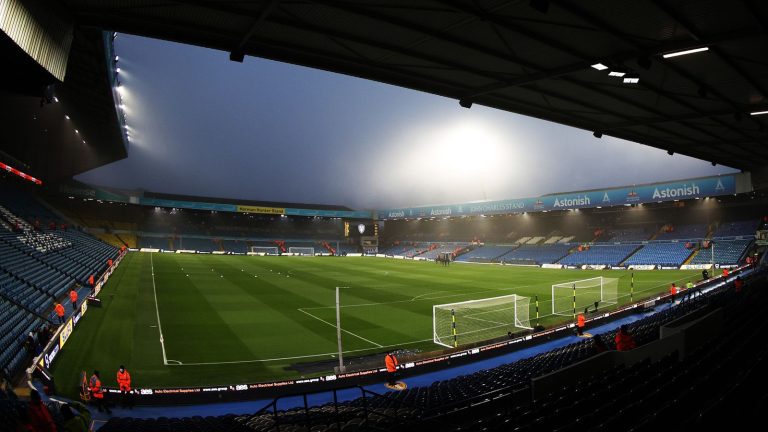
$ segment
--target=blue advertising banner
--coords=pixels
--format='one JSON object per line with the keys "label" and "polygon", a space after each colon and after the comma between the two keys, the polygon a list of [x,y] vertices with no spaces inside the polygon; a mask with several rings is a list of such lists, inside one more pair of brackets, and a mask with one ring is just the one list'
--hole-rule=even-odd
{"label": "blue advertising banner", "polygon": [[[243,206],[232,204],[226,204],[186,201],[173,200],[149,198],[142,198],[138,201],[140,205],[170,208],[174,208],[198,210],[229,212],[243,212]],[[299,216],[335,217],[340,218],[363,219],[370,219],[373,215],[371,211],[354,211],[305,209],[289,208],[281,209],[280,214]],[[267,213],[262,211],[255,211],[255,213]]]}
{"label": "blue advertising banner", "polygon": [[535,198],[526,198],[451,205],[393,209],[378,211],[379,219],[391,219],[502,214],[540,211],[559,210],[657,202],[708,197],[736,193],[736,182],[735,175],[717,176],[661,183],[597,190],[548,195]]}

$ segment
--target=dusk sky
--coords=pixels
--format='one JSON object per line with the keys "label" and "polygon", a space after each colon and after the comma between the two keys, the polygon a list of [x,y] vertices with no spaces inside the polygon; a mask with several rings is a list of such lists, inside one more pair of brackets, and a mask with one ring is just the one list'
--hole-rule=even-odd
{"label": "dusk sky", "polygon": [[399,207],[527,197],[557,192],[608,187],[726,173],[734,170],[702,161],[610,137],[594,138],[591,132],[476,105],[467,110],[454,100],[353,77],[250,57],[243,64],[230,61],[224,52],[121,34],[115,41],[129,127],[132,135],[128,158],[78,176],[78,180],[97,185],[160,192],[254,200],[338,204],[358,209]]}

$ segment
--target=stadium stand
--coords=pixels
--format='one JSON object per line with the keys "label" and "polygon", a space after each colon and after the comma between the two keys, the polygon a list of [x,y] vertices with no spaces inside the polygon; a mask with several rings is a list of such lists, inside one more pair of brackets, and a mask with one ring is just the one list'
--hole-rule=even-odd
{"label": "stadium stand", "polygon": [[711,236],[712,238],[725,237],[750,236],[754,235],[758,225],[758,221],[754,220],[741,220],[743,221],[725,222],[721,223]]}
{"label": "stadium stand", "polygon": [[622,262],[640,246],[631,244],[607,245],[596,244],[591,246],[588,250],[579,252],[574,252],[557,262],[564,265],[607,265],[616,266]]}
{"label": "stadium stand", "polygon": [[481,246],[467,253],[457,257],[456,261],[465,262],[498,262],[499,258],[516,248],[516,246],[508,246]]}
{"label": "stadium stand", "polygon": [[690,264],[707,264],[711,263],[714,255],[714,260],[715,264],[726,265],[731,265],[738,264],[753,241],[752,239],[743,239],[741,240],[719,240],[711,242],[714,245],[709,248],[703,248],[699,250],[690,262]]}
{"label": "stadium stand", "polygon": [[645,227],[634,227],[630,228],[614,229],[610,231],[610,235],[608,240],[612,242],[620,242],[641,241],[646,240],[652,235],[646,229]]}
{"label": "stadium stand", "polygon": [[639,250],[628,258],[623,264],[627,266],[638,265],[658,265],[668,267],[679,267],[694,251],[688,248],[685,242],[672,242],[670,243],[650,243],[645,245]]}
{"label": "stadium stand", "polygon": [[700,239],[706,237],[707,233],[707,224],[689,224],[675,225],[669,224],[664,226],[661,231],[654,239],[655,240],[695,239]]}
{"label": "stadium stand", "polygon": [[359,247],[355,245],[352,245],[340,244],[337,251],[340,254],[360,253]]}
{"label": "stadium stand", "polygon": [[527,245],[533,245],[537,244],[541,242],[545,239],[545,236],[536,236],[529,239],[529,240],[524,243]]}
{"label": "stadium stand", "polygon": [[561,259],[568,254],[569,249],[574,246],[563,244],[545,244],[538,246],[528,245],[524,245],[507,253],[498,259],[506,263],[533,263],[537,264],[554,263]]}
{"label": "stadium stand", "polygon": [[428,251],[420,255],[420,257],[430,260],[436,259],[440,254],[447,253],[454,253],[469,245],[466,243],[454,243],[450,244],[433,244]]}
{"label": "stadium stand", "polygon": [[[0,308],[3,319],[2,340],[3,355],[0,359],[0,367],[12,376],[19,372],[32,349],[23,349],[26,334],[40,327],[42,321],[40,317],[49,314],[56,299],[61,299],[70,288],[79,285],[85,286],[90,275],[99,275],[107,269],[107,260],[117,258],[118,249],[75,229],[60,229],[63,221],[28,195],[3,187],[0,191],[0,209],[0,219],[6,222],[0,228],[0,291],[5,298]],[[51,222],[56,229],[44,229]]]}

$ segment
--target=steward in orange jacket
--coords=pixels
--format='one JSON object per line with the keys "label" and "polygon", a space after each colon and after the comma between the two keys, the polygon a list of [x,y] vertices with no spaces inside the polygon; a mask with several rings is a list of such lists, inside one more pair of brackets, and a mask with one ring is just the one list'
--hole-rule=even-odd
{"label": "steward in orange jacket", "polygon": [[582,336],[585,325],[585,317],[582,313],[577,316],[577,334]]}
{"label": "steward in orange jacket", "polygon": [[118,386],[121,394],[121,404],[125,407],[132,408],[131,387],[131,378],[130,374],[122,364],[116,374]]}
{"label": "steward in orange jacket", "polygon": [[393,353],[389,352],[385,357],[385,364],[387,371],[387,383],[391,386],[395,386],[395,381],[397,369],[399,363],[397,359]]}
{"label": "steward in orange jacket", "polygon": [[73,311],[76,310],[77,306],[78,295],[76,290],[74,288],[70,290],[69,295],[72,304],[73,310]]}
{"label": "steward in orange jacket", "polygon": [[91,399],[97,406],[99,412],[102,412],[105,408],[107,413],[111,413],[111,411],[105,402],[104,397],[102,386],[100,379],[99,373],[96,369],[90,379],[88,389],[90,392],[92,397]]}
{"label": "steward in orange jacket", "polygon": [[60,303],[56,303],[54,307],[54,310],[58,318],[59,322],[59,324],[63,324],[64,322],[64,318],[65,312],[64,308]]}

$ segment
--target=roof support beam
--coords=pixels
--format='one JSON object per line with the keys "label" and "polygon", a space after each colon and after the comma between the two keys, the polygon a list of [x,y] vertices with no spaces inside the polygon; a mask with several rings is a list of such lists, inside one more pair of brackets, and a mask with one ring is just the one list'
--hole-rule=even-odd
{"label": "roof support beam", "polygon": [[236,45],[230,53],[230,61],[244,62],[244,48],[248,42],[267,18],[278,5],[281,0],[272,0],[267,4],[266,4]]}

